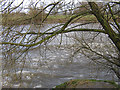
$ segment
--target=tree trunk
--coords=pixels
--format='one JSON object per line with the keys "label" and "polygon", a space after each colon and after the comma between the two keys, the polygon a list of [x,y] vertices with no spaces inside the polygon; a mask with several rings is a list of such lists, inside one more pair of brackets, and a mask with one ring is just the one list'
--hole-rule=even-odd
{"label": "tree trunk", "polygon": [[[96,17],[99,22],[102,26],[104,30],[105,30],[109,37],[113,42],[117,48],[119,53],[118,58],[120,64],[120,38],[118,34],[114,32],[114,31],[111,27],[109,23],[104,16],[100,10],[98,6],[95,2],[88,2],[91,8],[92,12]],[[120,67],[117,68],[114,68],[113,70],[119,79],[120,81],[120,71],[119,73],[120,69],[119,71]],[[117,69],[117,70],[116,71],[116,69]]]}
{"label": "tree trunk", "polygon": [[97,19],[100,23],[108,35],[109,37],[113,42],[119,51],[120,53],[120,38],[118,34],[113,31],[115,30],[113,30],[108,22],[103,15],[98,6],[95,2],[88,2],[92,10],[92,12],[96,17]]}

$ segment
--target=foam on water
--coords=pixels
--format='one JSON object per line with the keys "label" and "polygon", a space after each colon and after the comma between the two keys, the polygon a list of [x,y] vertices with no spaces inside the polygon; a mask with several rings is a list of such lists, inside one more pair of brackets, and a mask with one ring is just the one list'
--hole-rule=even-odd
{"label": "foam on water", "polygon": [[12,86],[15,88],[19,88],[20,86],[20,84],[16,84]]}
{"label": "foam on water", "polygon": [[19,73],[28,74],[31,72],[29,71],[24,71],[23,69],[21,73],[21,71],[17,71],[16,74],[21,74]]}
{"label": "foam on water", "polygon": [[38,85],[34,87],[32,88],[41,88],[42,86],[43,85]]}

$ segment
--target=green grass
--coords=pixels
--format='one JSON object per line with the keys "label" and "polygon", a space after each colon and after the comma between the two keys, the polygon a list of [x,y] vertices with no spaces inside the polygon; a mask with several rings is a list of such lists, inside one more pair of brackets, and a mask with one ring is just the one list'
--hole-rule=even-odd
{"label": "green grass", "polygon": [[100,82],[106,82],[111,84],[115,86],[115,87],[119,87],[120,88],[114,81],[106,80],[98,80],[92,79],[89,81],[97,82],[95,81]]}
{"label": "green grass", "polygon": [[54,88],[66,88],[67,84],[67,82],[64,83],[59,85]]}
{"label": "green grass", "polygon": [[109,83],[117,88],[120,88],[120,86],[117,85],[114,81],[104,80],[96,80],[94,79],[86,80],[74,79],[76,80],[71,80],[56,86],[55,88],[66,88],[70,86],[74,87],[75,86],[80,82],[83,84],[86,82],[105,82]]}
{"label": "green grass", "polygon": [[[15,15],[10,14],[6,16],[3,16],[2,21],[3,25],[24,25],[32,23],[31,22],[31,20],[25,20],[26,19],[30,18],[30,16],[26,14],[27,15],[13,14]],[[50,15],[46,18],[48,19],[44,22],[47,23],[64,23],[68,21],[72,16],[73,15]],[[86,15],[88,16],[83,16],[83,17],[79,19],[79,17],[74,20],[73,19],[73,23],[83,22],[83,21],[87,22],[92,21],[97,21],[97,20],[94,15]],[[37,17],[36,19],[32,19],[34,22],[41,23],[40,19],[41,21],[41,17]],[[24,19],[25,21],[23,21]]]}
{"label": "green grass", "polygon": [[[52,15],[48,16],[47,22],[50,23],[48,22],[53,23],[64,23],[68,21],[66,20],[68,20],[73,16],[71,15]],[[93,15],[89,15],[85,16],[81,17],[83,18],[79,18],[79,17],[73,20],[73,23],[83,22],[83,21],[87,22],[92,21],[97,21],[96,17]]]}
{"label": "green grass", "polygon": [[[16,13],[18,14],[8,14],[6,17],[4,13],[3,15],[2,20],[3,25],[7,25],[11,24],[16,25],[20,24],[20,25],[24,24],[22,25],[26,24],[30,24],[31,22],[31,20],[21,21],[29,18],[31,17],[31,16],[27,14],[24,14],[24,15],[20,13]],[[44,22],[47,23],[64,23],[68,21],[73,15],[50,15],[46,18],[48,19]],[[93,21],[97,22],[97,20],[95,16],[93,15],[85,15],[87,16],[82,16],[84,17],[80,18],[79,17],[72,21],[73,23],[84,22],[82,21],[89,22]],[[31,19],[34,21],[38,23],[42,22],[41,21],[41,17],[39,16],[35,19]],[[116,15],[115,17],[117,17]],[[120,22],[120,19],[119,20]],[[17,22],[19,23],[16,23]]]}
{"label": "green grass", "polygon": [[61,19],[68,18],[72,15],[50,15],[49,14],[48,19]]}
{"label": "green grass", "polygon": [[[3,14],[2,21],[3,25],[19,25],[30,24],[31,22],[31,20],[22,21],[31,17],[27,14],[23,14],[25,15],[18,13],[16,14],[7,14],[9,15]],[[46,21],[46,23],[64,23],[68,21],[66,20],[68,20],[73,16],[71,15],[49,15]],[[92,15],[86,15],[88,16],[84,16],[78,20],[73,23],[84,21],[88,21],[95,20],[95,17]],[[39,17],[34,18],[36,19],[31,19],[34,21],[38,23],[42,22],[40,21],[41,19],[41,17],[37,16]],[[76,18],[75,20],[79,18],[80,17]]]}
{"label": "green grass", "polygon": [[[71,19],[69,18],[73,15],[51,15],[47,17],[49,18],[47,19],[66,19],[64,18],[69,19]],[[86,15],[88,16],[84,16],[80,19],[85,20],[91,20],[95,19],[95,16],[93,15]]]}

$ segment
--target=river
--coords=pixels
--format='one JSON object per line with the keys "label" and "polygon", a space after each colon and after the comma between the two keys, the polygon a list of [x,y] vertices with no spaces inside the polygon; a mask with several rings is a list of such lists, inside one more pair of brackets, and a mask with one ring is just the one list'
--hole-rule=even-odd
{"label": "river", "polygon": [[[24,61],[18,60],[17,62],[15,66],[14,65],[15,70],[8,66],[3,72],[4,76],[3,77],[3,87],[12,87],[16,88],[20,87],[27,88],[51,88],[64,82],[73,79],[88,79],[107,80],[113,80],[117,82],[117,78],[113,72],[107,68],[102,65],[99,65],[95,63],[87,57],[81,53],[75,53],[76,50],[81,46],[79,42],[73,39],[73,38],[77,36],[77,38],[81,39],[81,37],[84,37],[86,41],[88,41],[90,44],[90,38],[95,35],[97,35],[97,33],[81,32],[80,33],[76,32],[72,32],[70,33],[63,34],[61,35],[63,36],[59,35],[53,40],[45,45],[39,45],[36,47],[35,47],[28,51],[27,56]],[[101,34],[99,34],[92,44],[100,46],[102,48],[104,48],[104,44],[103,41],[110,43],[109,42],[107,35]],[[86,28],[95,28],[93,27],[99,28],[97,27],[101,28],[102,27],[98,24],[91,24],[83,27]],[[41,30],[54,26],[54,24],[48,24],[41,28]],[[25,27],[29,28],[29,25]],[[60,37],[62,37],[62,41],[61,39]],[[24,67],[23,65],[24,62]],[[61,43],[61,47],[60,45]]]}

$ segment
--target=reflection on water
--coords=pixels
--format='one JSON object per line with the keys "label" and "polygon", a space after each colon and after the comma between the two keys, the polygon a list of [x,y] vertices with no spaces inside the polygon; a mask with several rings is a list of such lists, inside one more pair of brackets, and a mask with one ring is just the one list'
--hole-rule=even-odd
{"label": "reflection on water", "polygon": [[[5,78],[7,81],[8,79],[10,83],[8,83],[6,81],[6,85],[11,83],[12,85],[13,83],[13,87],[19,87],[22,83],[22,87],[37,87],[35,88],[42,87],[50,87],[50,88],[60,84],[71,79],[93,79],[110,80],[115,80],[116,78],[114,74],[110,71],[107,69],[106,69],[99,65],[99,66],[94,63],[84,56],[85,55],[78,54],[74,57],[70,57],[72,52],[71,49],[66,49],[62,47],[63,48],[56,49],[53,47],[51,47],[51,50],[47,50],[46,48],[46,52],[43,48],[37,48],[29,52],[29,55],[33,58],[29,59],[26,59],[25,65],[23,70],[21,71],[18,70],[16,73],[11,73],[12,75]],[[19,77],[22,72],[22,76],[20,81],[12,81]],[[18,67],[22,66],[23,63],[18,62],[17,68]],[[42,53],[43,56],[39,55]],[[21,84],[18,82],[22,82]],[[13,75],[16,75],[16,77],[15,76]]]}
{"label": "reflection on water", "polygon": [[[82,54],[80,53],[76,53],[74,56],[73,54],[76,49],[76,47],[79,47],[80,43],[68,37],[76,36],[80,40],[83,33],[77,33],[73,32],[71,33],[63,34],[62,36],[62,40],[61,47],[59,46],[60,42],[61,38],[60,40],[61,35],[59,35],[52,41],[45,46],[41,45],[38,47],[31,50],[30,49],[25,59],[26,60],[17,60],[14,66],[9,68],[9,66],[8,65],[7,70],[4,70],[3,73],[3,81],[4,87],[22,87],[47,88],[51,88],[64,82],[73,79],[92,79],[111,80],[116,80],[117,82],[117,79],[113,72],[112,72],[108,69],[100,65],[97,65],[92,61],[86,57]],[[104,47],[103,43],[100,43],[100,41],[104,40],[107,44],[107,39],[105,35],[101,34],[95,41],[95,42],[90,45],[92,46],[96,46],[101,48]],[[93,35],[92,32],[90,36],[87,32],[84,32],[85,38],[89,42],[90,37],[94,36]],[[44,28],[48,28],[46,25]],[[96,26],[97,27],[100,25]],[[8,73],[9,71],[9,75]]]}

